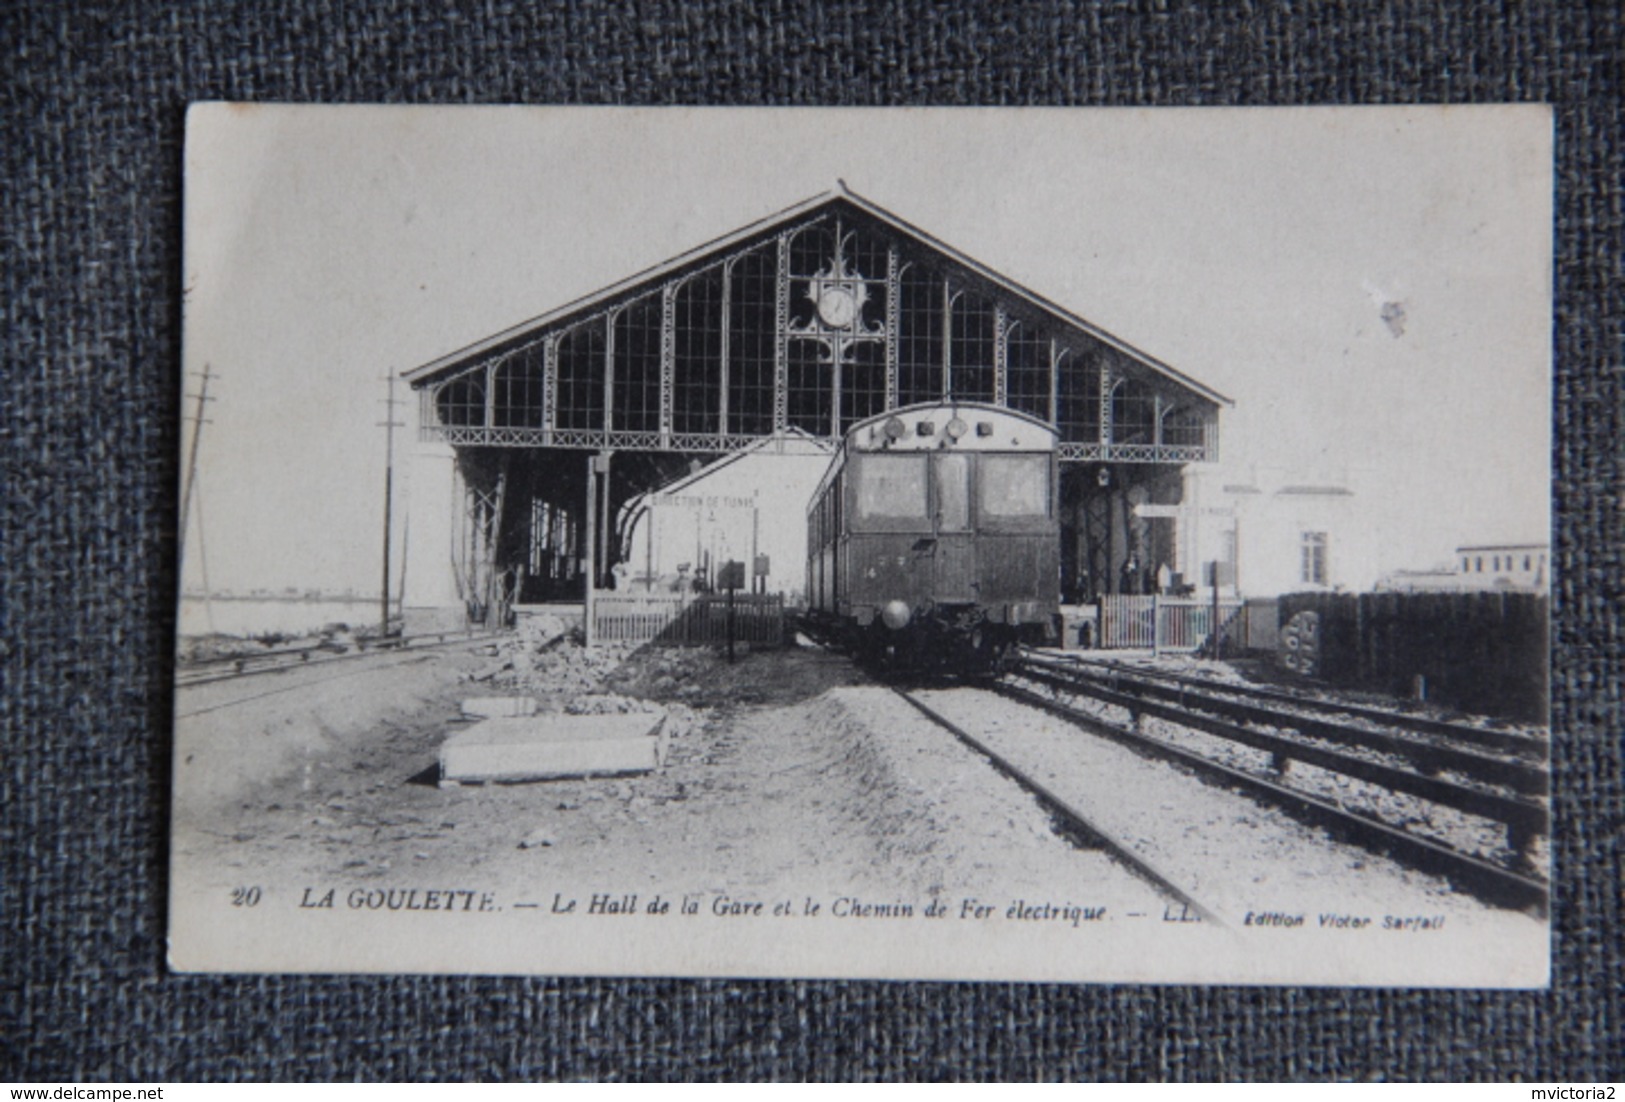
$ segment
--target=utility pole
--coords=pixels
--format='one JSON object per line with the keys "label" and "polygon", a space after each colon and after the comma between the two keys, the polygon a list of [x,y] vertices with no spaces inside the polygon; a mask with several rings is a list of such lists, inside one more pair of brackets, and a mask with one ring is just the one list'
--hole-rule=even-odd
{"label": "utility pole", "polygon": [[200,490],[196,495],[199,534],[197,542],[198,556],[204,593],[204,602],[207,626],[210,634],[216,634],[216,627],[213,615],[212,598],[212,589],[209,578],[205,530],[204,497]]}
{"label": "utility pole", "polygon": [[408,509],[403,518],[402,563],[397,583],[396,611],[398,616],[402,618],[404,632],[404,600],[406,585],[406,578],[410,540],[410,514]]}
{"label": "utility pole", "polygon": [[588,649],[595,645],[595,581],[597,566],[595,548],[597,499],[596,474],[599,460],[597,455],[588,455],[586,474],[585,522],[581,530],[583,542],[582,572],[584,577],[583,634],[584,644]]}
{"label": "utility pole", "polygon": [[210,365],[206,363],[201,376],[201,383],[197,398],[196,412],[192,418],[193,430],[185,479],[182,491],[182,504],[179,528],[178,549],[178,569],[184,562],[185,543],[189,525],[190,508],[196,476],[196,470],[202,426],[209,421],[204,417],[205,403],[215,400],[208,397],[208,387],[212,376]]}
{"label": "utility pole", "polygon": [[606,449],[599,453],[599,462],[594,466],[602,475],[602,497],[599,514],[598,569],[601,579],[610,565],[609,559],[611,523],[611,459],[614,452]]}
{"label": "utility pole", "polygon": [[394,408],[398,403],[394,396],[395,390],[395,376],[392,370],[386,377],[388,388],[388,395],[386,399],[386,420],[380,423],[386,430],[386,462],[383,525],[382,580],[380,595],[380,640],[389,636],[391,594],[390,590],[393,460],[393,428],[405,426],[394,419]]}

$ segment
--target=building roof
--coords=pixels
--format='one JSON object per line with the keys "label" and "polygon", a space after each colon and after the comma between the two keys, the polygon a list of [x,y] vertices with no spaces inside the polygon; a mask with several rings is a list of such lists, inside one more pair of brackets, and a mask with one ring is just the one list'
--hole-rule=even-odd
{"label": "building roof", "polygon": [[1336,485],[1322,485],[1302,484],[1284,486],[1276,491],[1278,495],[1285,496],[1353,496],[1353,491],[1344,486]]}
{"label": "building roof", "polygon": [[[625,508],[632,509],[647,499],[676,494],[742,459],[761,452],[808,455],[814,454],[831,455],[836,449],[835,443],[791,427],[779,433],[750,442],[658,488],[634,495]],[[788,450],[787,446],[802,448],[798,451]]]}
{"label": "building roof", "polygon": [[701,266],[715,256],[828,208],[844,207],[861,212],[897,234],[935,252],[1010,295],[1113,348],[1148,369],[1218,404],[1234,405],[1232,400],[1162,361],[1116,337],[1078,315],[1014,281],[840,184],[751,224],[696,247],[599,290],[402,373],[414,385],[458,369],[483,356],[542,330],[635,294],[686,269]]}

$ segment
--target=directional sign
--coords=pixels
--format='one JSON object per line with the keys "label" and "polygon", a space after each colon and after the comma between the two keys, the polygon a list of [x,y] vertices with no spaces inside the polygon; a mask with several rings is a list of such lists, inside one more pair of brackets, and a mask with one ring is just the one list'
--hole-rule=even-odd
{"label": "directional sign", "polygon": [[1236,515],[1233,507],[1199,507],[1182,505],[1148,504],[1138,504],[1132,509],[1137,516],[1150,519],[1163,518],[1187,518],[1199,515],[1223,518],[1232,518]]}

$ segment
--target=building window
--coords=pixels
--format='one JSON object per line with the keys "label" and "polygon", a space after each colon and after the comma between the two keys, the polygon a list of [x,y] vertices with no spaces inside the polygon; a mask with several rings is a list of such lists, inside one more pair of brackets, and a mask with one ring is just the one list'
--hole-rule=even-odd
{"label": "building window", "polygon": [[898,405],[938,400],[942,395],[943,328],[942,323],[943,285],[918,264],[909,264],[903,268],[899,280]]}
{"label": "building window", "polygon": [[729,422],[724,431],[747,434],[767,434],[773,429],[775,360],[776,258],[770,251],[760,250],[742,256],[732,264],[730,316]]}
{"label": "building window", "polygon": [[1153,444],[1156,418],[1156,397],[1150,387],[1136,379],[1124,378],[1115,385],[1111,400],[1112,421],[1110,442],[1114,444]]}
{"label": "building window", "polygon": [[1031,323],[1017,319],[1012,321],[1006,340],[1007,403],[1011,408],[1045,420],[1050,420],[1050,344]]}
{"label": "building window", "polygon": [[1057,378],[1057,426],[1064,441],[1097,444],[1101,442],[1101,391],[1102,371],[1098,355],[1090,351],[1070,356],[1062,361]]}
{"label": "building window", "polygon": [[1523,556],[1523,569],[1526,573],[1531,570],[1531,557],[1527,554]]}
{"label": "building window", "polygon": [[1303,532],[1301,542],[1301,581],[1306,584],[1319,585],[1327,585],[1327,534],[1323,532]]}
{"label": "building window", "polygon": [[1463,557],[1461,561],[1461,567],[1462,573],[1470,572],[1470,565],[1468,557]]}
{"label": "building window", "polygon": [[1479,573],[1483,573],[1483,560],[1482,556],[1476,556],[1474,561],[1475,563],[1475,572]]}
{"label": "building window", "polygon": [[992,402],[995,396],[995,352],[996,308],[993,299],[967,291],[951,298],[949,366],[949,390],[953,398],[961,401]]}

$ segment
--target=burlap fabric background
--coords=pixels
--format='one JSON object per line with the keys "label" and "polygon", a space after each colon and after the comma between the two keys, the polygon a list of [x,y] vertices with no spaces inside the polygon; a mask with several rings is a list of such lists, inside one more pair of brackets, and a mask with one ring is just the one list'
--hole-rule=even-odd
{"label": "burlap fabric background", "polygon": [[[840,7],[703,0],[623,9],[595,3],[533,11],[521,4],[262,2],[209,14],[179,4],[60,5],[40,1],[0,13],[5,89],[3,432],[7,483],[4,530],[4,760],[0,764],[1,1078],[40,1081],[238,1078],[1512,1078],[1579,1081],[1620,1076],[1625,1037],[1621,983],[1620,441],[1622,20],[1615,4],[1226,4],[1204,10],[1152,0],[1109,5],[1029,4],[979,12],[966,3]],[[1555,917],[1555,986],[1549,994],[1375,991],[406,978],[179,978],[165,974],[163,949],[180,318],[181,143],[184,105],[201,98],[291,101],[865,104],[1220,104],[1549,101],[1558,107],[1555,496],[1559,512],[1555,694],[1559,888]]]}

